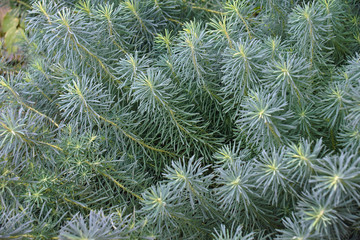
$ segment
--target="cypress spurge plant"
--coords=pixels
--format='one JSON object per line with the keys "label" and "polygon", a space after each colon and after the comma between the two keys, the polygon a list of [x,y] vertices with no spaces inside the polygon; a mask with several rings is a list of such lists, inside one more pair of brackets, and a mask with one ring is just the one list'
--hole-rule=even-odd
{"label": "cypress spurge plant", "polygon": [[32,0],[25,19],[26,35],[18,47],[24,54],[26,63],[20,72],[6,65],[0,77],[0,239],[245,239],[358,239],[360,211],[360,73],[359,8],[356,1],[334,0],[291,1],[269,0],[254,1],[248,0],[199,1],[129,0],[112,1],[86,0]]}

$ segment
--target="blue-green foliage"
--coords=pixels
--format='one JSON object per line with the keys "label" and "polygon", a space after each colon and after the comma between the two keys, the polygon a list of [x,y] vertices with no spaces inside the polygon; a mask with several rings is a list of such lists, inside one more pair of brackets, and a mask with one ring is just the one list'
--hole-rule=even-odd
{"label": "blue-green foliage", "polygon": [[71,0],[32,0],[26,15],[26,35],[20,46],[27,62],[20,73],[10,66],[1,69],[0,84],[0,239],[216,239],[220,240],[291,239],[359,239],[360,233],[360,16],[358,0],[330,0],[294,1],[286,0],[223,0],[211,1],[189,0]]}

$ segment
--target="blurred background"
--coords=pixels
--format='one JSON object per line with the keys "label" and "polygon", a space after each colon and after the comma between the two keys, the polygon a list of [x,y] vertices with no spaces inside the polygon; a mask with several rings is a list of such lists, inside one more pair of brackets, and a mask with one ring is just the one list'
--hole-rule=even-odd
{"label": "blurred background", "polygon": [[23,51],[21,47],[21,40],[25,38],[24,27],[25,29],[24,22],[25,15],[27,10],[31,8],[30,1],[24,0],[25,1],[15,0],[1,0],[0,3],[0,74],[4,75],[5,74],[10,71],[18,71],[25,62]]}

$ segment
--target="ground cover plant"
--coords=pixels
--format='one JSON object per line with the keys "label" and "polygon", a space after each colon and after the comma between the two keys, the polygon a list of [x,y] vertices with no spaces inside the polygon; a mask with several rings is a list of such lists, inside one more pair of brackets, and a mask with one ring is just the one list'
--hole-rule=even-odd
{"label": "ground cover plant", "polygon": [[360,239],[360,8],[357,0],[320,0],[308,1],[286,0],[166,0],[83,0],[77,1],[38,0],[21,2],[26,7],[23,40],[15,43],[25,58],[21,70],[2,65],[0,82],[0,239],[60,239],[64,240],[157,239],[279,239]]}

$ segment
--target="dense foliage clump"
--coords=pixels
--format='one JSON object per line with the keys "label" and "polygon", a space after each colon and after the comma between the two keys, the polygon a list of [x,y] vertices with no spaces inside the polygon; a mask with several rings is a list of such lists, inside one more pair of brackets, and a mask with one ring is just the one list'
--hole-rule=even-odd
{"label": "dense foliage clump", "polygon": [[37,0],[30,3],[25,19],[26,35],[20,45],[27,63],[19,72],[4,64],[0,84],[0,239],[229,239],[360,239],[360,50],[360,8],[357,0],[318,0],[308,1],[286,0],[121,0],[117,1],[87,0],[72,1]]}

